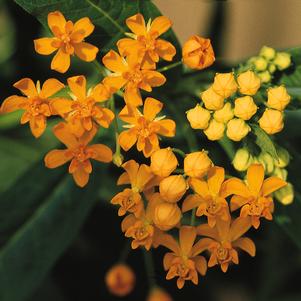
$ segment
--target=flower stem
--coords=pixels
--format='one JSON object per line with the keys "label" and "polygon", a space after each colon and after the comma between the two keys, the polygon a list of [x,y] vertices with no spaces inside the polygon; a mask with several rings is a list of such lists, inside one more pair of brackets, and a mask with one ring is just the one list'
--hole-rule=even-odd
{"label": "flower stem", "polygon": [[144,257],[144,261],[147,275],[149,287],[150,289],[156,286],[155,276],[154,265],[152,254],[152,250],[148,251],[144,249],[143,251]]}
{"label": "flower stem", "polygon": [[181,150],[177,148],[172,148],[172,151],[178,154],[184,158],[185,158],[186,154]]}
{"label": "flower stem", "polygon": [[195,225],[195,220],[196,214],[195,216],[196,212],[196,208],[194,208],[191,213],[191,216],[190,225],[193,226]]}
{"label": "flower stem", "polygon": [[107,69],[100,64],[97,60],[96,60],[92,61],[92,62],[97,71],[99,71],[102,76],[105,77],[109,74],[108,73]]}
{"label": "flower stem", "polygon": [[165,66],[157,70],[157,72],[164,72],[174,68],[182,64],[182,61],[177,61],[179,62],[176,62],[172,64]]}
{"label": "flower stem", "polygon": [[119,129],[116,115],[115,100],[113,96],[112,96],[110,100],[110,109],[114,112],[115,116],[114,120],[113,120],[115,136],[115,155],[116,157],[120,157],[120,145],[118,140],[119,134]]}

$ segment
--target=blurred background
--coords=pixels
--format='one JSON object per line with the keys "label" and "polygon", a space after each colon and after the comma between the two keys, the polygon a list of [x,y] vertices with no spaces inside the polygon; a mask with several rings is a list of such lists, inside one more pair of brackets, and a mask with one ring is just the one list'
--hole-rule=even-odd
{"label": "blurred background", "polygon": [[[173,20],[175,31],[182,43],[192,34],[198,34],[211,38],[218,58],[224,60],[229,67],[249,56],[255,55],[264,44],[280,49],[301,45],[301,0],[247,0],[225,1],[179,0],[154,0],[161,12]],[[104,174],[105,180],[100,185],[97,204],[87,213],[87,217],[67,249],[60,256],[33,296],[23,301],[84,301],[112,301],[116,300],[141,301],[145,300],[149,288],[144,267],[143,254],[140,250],[129,253],[128,260],[136,275],[137,284],[132,294],[122,299],[112,296],[105,286],[104,277],[107,270],[118,261],[122,250],[127,248],[127,242],[123,237],[119,226],[121,221],[116,214],[116,209],[108,204],[108,200],[116,193],[115,182],[120,172],[116,167],[109,167]],[[257,247],[257,256],[253,259],[241,253],[239,266],[231,266],[227,274],[223,274],[218,268],[210,269],[205,278],[201,278],[198,286],[187,284],[181,292],[176,288],[175,281],[166,281],[162,266],[163,250],[157,250],[153,253],[157,283],[168,291],[176,300],[236,301],[267,300],[280,301],[301,301],[301,290],[298,282],[301,276],[301,252],[284,231],[274,223],[264,223],[263,231],[249,234],[255,240]],[[64,167],[58,171],[49,171],[42,167],[42,159],[45,153],[56,146],[57,142],[49,130],[40,140],[35,140],[31,135],[28,128],[19,126],[19,112],[0,117],[0,200],[11,198],[12,202],[4,204],[0,201],[0,246],[4,246],[9,240],[11,234],[24,223],[27,214],[31,214],[39,203],[39,197],[27,213],[16,214],[15,202],[29,193],[37,186],[51,191],[57,182],[56,174],[63,175],[67,169]],[[0,103],[8,96],[17,93],[12,87],[13,83],[24,77],[43,80],[50,77],[61,78],[49,69],[50,58],[37,55],[33,48],[33,39],[43,36],[43,29],[36,19],[28,14],[11,0],[0,0]],[[83,74],[93,76],[94,69],[77,61],[70,74]],[[30,184],[23,184],[32,174],[32,168],[40,170],[50,178],[44,182],[41,178],[32,179]],[[27,272],[32,268],[31,263],[35,258],[34,254],[28,259]],[[18,217],[18,225],[12,225],[7,221]],[[75,194],[79,202],[87,201],[79,195]],[[18,279],[15,286],[22,285],[22,279]],[[23,194],[17,192],[19,186]],[[106,135],[103,139],[109,139]]]}

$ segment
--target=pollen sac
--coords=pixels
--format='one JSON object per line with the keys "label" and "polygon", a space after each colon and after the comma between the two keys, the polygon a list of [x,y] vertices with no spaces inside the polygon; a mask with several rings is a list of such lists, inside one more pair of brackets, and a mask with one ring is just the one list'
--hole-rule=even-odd
{"label": "pollen sac", "polygon": [[200,178],[204,177],[205,176],[212,165],[212,162],[205,151],[201,151],[199,152],[194,152],[187,155],[184,160],[184,170],[185,174],[191,177]]}
{"label": "pollen sac", "polygon": [[151,159],[151,163],[150,167],[151,167],[153,173],[161,177],[168,177],[176,168],[178,164],[178,161],[176,157],[172,151],[171,148],[165,148],[156,151],[152,154]]}
{"label": "pollen sac", "polygon": [[188,187],[186,182],[183,176],[181,175],[173,175],[164,179],[160,182],[159,189],[161,197],[166,201],[172,203],[174,203],[178,201],[182,198],[186,191]]}

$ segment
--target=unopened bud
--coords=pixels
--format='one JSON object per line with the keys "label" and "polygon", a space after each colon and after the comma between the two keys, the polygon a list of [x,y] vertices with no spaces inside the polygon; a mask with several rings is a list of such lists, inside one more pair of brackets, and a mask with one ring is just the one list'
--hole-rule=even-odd
{"label": "unopened bud", "polygon": [[289,53],[283,52],[278,52],[273,62],[277,67],[280,71],[283,70],[287,69],[290,66],[291,62],[291,55]]}
{"label": "unopened bud", "polygon": [[275,49],[272,48],[267,46],[263,46],[261,50],[260,51],[259,55],[263,57],[268,60],[270,60],[274,59],[274,58],[276,54],[276,53]]}
{"label": "unopened bud", "polygon": [[239,171],[246,171],[252,162],[252,157],[249,151],[245,148],[240,148],[242,149],[238,149],[236,153],[232,162],[233,165],[235,169]]}
{"label": "unopened bud", "polygon": [[288,184],[284,187],[278,190],[274,193],[275,198],[281,203],[284,205],[288,205],[292,203],[294,199],[294,189],[292,184],[290,183],[286,183]]}

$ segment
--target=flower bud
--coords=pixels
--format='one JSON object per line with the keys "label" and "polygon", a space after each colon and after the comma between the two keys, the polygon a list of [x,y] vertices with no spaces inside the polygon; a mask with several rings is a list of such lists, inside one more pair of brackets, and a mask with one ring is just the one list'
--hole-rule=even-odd
{"label": "flower bud", "polygon": [[230,96],[236,92],[237,90],[237,84],[234,77],[233,73],[217,73],[215,76],[213,85],[212,86],[213,90],[224,98],[226,98]]}
{"label": "flower bud", "polygon": [[269,64],[268,69],[268,70],[272,75],[276,70],[277,69],[275,64]]}
{"label": "flower bud", "polygon": [[224,104],[224,98],[215,92],[212,87],[209,88],[201,93],[201,98],[204,103],[205,107],[209,110],[218,110],[222,108]]}
{"label": "flower bud", "polygon": [[261,72],[257,73],[257,75],[260,79],[262,84],[263,83],[269,83],[271,81],[272,77],[269,71],[263,71],[265,72]]}
{"label": "flower bud", "polygon": [[290,66],[291,62],[291,55],[289,53],[283,52],[278,52],[273,62],[277,67],[280,70],[284,70],[288,68]]}
{"label": "flower bud", "polygon": [[187,40],[184,44],[182,49],[183,63],[192,69],[196,69],[200,70],[210,66],[214,63],[215,59],[214,51],[213,50],[210,39],[206,39],[196,35],[194,35]]}
{"label": "flower bud", "polygon": [[179,201],[185,193],[187,189],[187,185],[185,180],[183,176],[181,175],[172,175],[162,180],[159,185],[159,189],[161,197],[166,201],[171,203]]}
{"label": "flower bud", "polygon": [[193,129],[204,129],[208,127],[209,121],[211,117],[210,112],[207,110],[203,108],[198,104],[193,108],[188,111],[187,112],[187,118],[190,124]]}
{"label": "flower bud", "polygon": [[120,167],[123,163],[124,159],[123,155],[119,152],[120,153],[116,152],[115,152],[113,156],[112,161],[117,167]]}
{"label": "flower bud", "polygon": [[285,181],[287,180],[287,176],[288,174],[287,170],[283,168],[275,167],[275,168],[272,174],[275,176],[276,176]]}
{"label": "flower bud", "polygon": [[279,132],[283,129],[284,125],[283,118],[283,113],[277,110],[271,109],[266,109],[261,117],[258,122],[261,128],[268,134],[274,134]]}
{"label": "flower bud", "polygon": [[236,153],[232,162],[233,165],[235,169],[239,171],[246,171],[252,162],[252,157],[249,151],[245,148],[240,148],[242,149],[238,149]]}
{"label": "flower bud", "polygon": [[294,199],[294,189],[292,184],[290,183],[286,183],[288,184],[284,187],[278,190],[274,193],[275,198],[282,204],[284,205],[288,205],[292,203]]}
{"label": "flower bud", "polygon": [[286,167],[289,164],[290,160],[290,156],[289,152],[285,149],[281,147],[278,146],[277,149],[278,160],[275,160],[274,165],[275,163],[275,166],[282,168]]}
{"label": "flower bud", "polygon": [[274,59],[274,58],[276,54],[276,53],[275,49],[272,48],[267,46],[263,46],[261,50],[260,51],[259,55],[263,57],[268,60],[270,60]]}
{"label": "flower bud", "polygon": [[224,134],[225,126],[223,123],[219,122],[214,119],[213,118],[210,122],[208,127],[204,132],[208,139],[213,141],[218,140],[222,138]]}
{"label": "flower bud", "polygon": [[173,301],[170,295],[164,290],[158,287],[154,287],[150,292],[147,298],[147,301]]}
{"label": "flower bud", "polygon": [[116,264],[106,273],[105,280],[108,290],[114,295],[121,297],[128,295],[133,289],[135,285],[135,275],[131,268],[128,266],[124,264]]}
{"label": "flower bud", "polygon": [[186,155],[185,159],[184,160],[184,171],[187,176],[191,177],[200,178],[204,177],[212,165],[212,162],[205,151],[200,151],[198,152],[194,152]]}
{"label": "flower bud", "polygon": [[268,63],[266,59],[262,57],[255,57],[252,61],[252,62],[254,66],[256,71],[263,71],[267,69]]}
{"label": "flower bud", "polygon": [[227,129],[226,134],[228,137],[230,139],[234,141],[239,141],[244,138],[248,134],[251,129],[250,128],[246,123],[245,121],[239,118],[234,118],[227,123]]}
{"label": "flower bud", "polygon": [[161,177],[166,177],[170,175],[176,168],[178,164],[178,161],[176,157],[172,151],[171,148],[167,147],[169,148],[160,149],[154,152],[151,156],[151,164],[150,166],[153,173]]}
{"label": "flower bud", "polygon": [[232,108],[231,103],[226,103],[223,107],[222,109],[215,111],[213,116],[215,120],[222,123],[226,123],[234,117],[233,109]]}
{"label": "flower bud", "polygon": [[253,100],[253,98],[249,96],[245,96],[243,97],[237,98],[235,101],[234,114],[235,116],[240,118],[244,120],[249,120],[257,111],[257,107]]}
{"label": "flower bud", "polygon": [[264,167],[266,174],[271,174],[273,171],[275,166],[273,157],[268,153],[266,152],[261,152],[259,156],[258,155],[258,160]]}
{"label": "flower bud", "polygon": [[153,219],[154,224],[160,229],[164,231],[167,231],[176,226],[179,222],[182,216],[180,208],[174,203],[164,202],[162,202],[157,205],[156,206],[154,210]]}
{"label": "flower bud", "polygon": [[287,92],[286,88],[283,86],[277,86],[279,87],[269,88],[267,92],[268,96],[268,100],[267,103],[270,108],[275,109],[281,111],[285,109],[285,108],[289,103],[291,99],[290,95]]}
{"label": "flower bud", "polygon": [[242,73],[238,76],[237,80],[239,87],[240,94],[241,93],[247,95],[255,95],[260,87],[260,78],[252,71],[248,70],[248,71]]}

